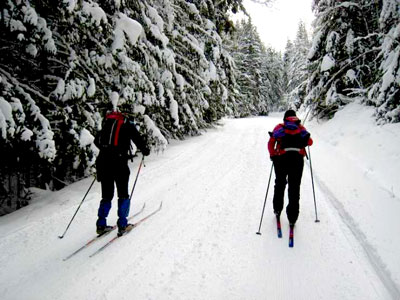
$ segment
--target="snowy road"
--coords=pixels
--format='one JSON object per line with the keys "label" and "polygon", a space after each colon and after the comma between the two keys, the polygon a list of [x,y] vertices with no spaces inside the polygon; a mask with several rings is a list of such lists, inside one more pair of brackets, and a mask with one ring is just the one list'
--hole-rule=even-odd
{"label": "snowy road", "polygon": [[[92,179],[84,180],[56,193],[42,192],[40,200],[24,209],[0,219],[0,298],[4,300],[13,299],[140,299],[211,299],[395,299],[398,295],[398,288],[380,262],[376,263],[374,253],[368,253],[368,244],[364,243],[360,232],[350,230],[343,211],[333,199],[337,193],[324,184],[324,178],[316,178],[316,189],[319,223],[314,223],[315,217],[310,170],[305,166],[301,194],[301,211],[295,232],[295,248],[288,248],[288,222],[282,217],[283,239],[277,239],[271,202],[273,191],[271,186],[260,236],[255,234],[258,227],[271,165],[267,151],[267,134],[281,119],[269,117],[232,120],[224,120],[225,125],[181,142],[173,142],[163,154],[151,155],[141,173],[133,199],[132,213],[146,203],[145,213],[154,209],[163,201],[161,212],[101,253],[92,258],[87,257],[112,237],[108,236],[64,263],[62,259],[84,244],[94,233],[100,186],[96,182],[65,238],[61,240],[56,237],[62,233],[81,200]],[[312,149],[314,172],[319,175],[318,165],[325,165],[318,161],[329,145],[317,141]],[[116,207],[113,207],[109,221],[112,225],[116,219]],[[131,182],[138,167],[138,158],[132,166]]]}

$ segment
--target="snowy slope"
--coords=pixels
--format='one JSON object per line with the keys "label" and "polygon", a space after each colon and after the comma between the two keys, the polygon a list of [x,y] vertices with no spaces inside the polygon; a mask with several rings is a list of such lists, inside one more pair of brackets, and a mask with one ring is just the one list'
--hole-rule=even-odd
{"label": "snowy slope", "polygon": [[[321,124],[314,122],[306,124],[316,141],[311,150],[316,189],[319,223],[314,223],[315,217],[310,170],[305,166],[302,188],[301,213],[296,227],[294,248],[287,248],[288,226],[286,218],[282,219],[284,238],[277,239],[271,203],[273,190],[271,186],[260,236],[255,234],[258,228],[271,165],[267,151],[267,134],[281,119],[281,113],[270,117],[233,120],[223,120],[224,124],[199,136],[180,142],[173,142],[163,154],[152,154],[146,161],[146,167],[142,169],[133,199],[132,214],[146,202],[144,215],[157,207],[163,200],[163,208],[158,214],[93,258],[87,257],[113,236],[106,237],[67,261],[62,260],[94,236],[97,206],[100,198],[100,186],[96,182],[63,240],[56,238],[62,234],[91,182],[91,177],[57,192],[37,191],[34,204],[0,219],[0,299],[299,299],[399,299],[400,265],[396,253],[400,252],[399,221],[394,217],[399,211],[399,184],[393,176],[399,165],[396,149],[400,144],[399,125],[373,127],[370,110],[355,105],[345,108],[334,120]],[[131,182],[136,174],[139,158],[131,167]],[[116,208],[114,206],[109,219],[110,225],[116,222]]]}

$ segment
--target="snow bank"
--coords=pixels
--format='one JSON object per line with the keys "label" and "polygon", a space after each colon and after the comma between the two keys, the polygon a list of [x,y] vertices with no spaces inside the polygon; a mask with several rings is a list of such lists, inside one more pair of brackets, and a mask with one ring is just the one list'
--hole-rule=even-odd
{"label": "snow bank", "polygon": [[347,106],[336,114],[335,118],[325,123],[321,126],[315,127],[316,132],[332,145],[336,149],[352,159],[365,171],[365,174],[377,181],[386,191],[390,191],[390,194],[400,196],[400,182],[398,179],[398,171],[400,168],[400,154],[399,150],[400,146],[400,124],[388,124],[377,127],[373,116],[375,111],[373,107],[366,107],[360,104],[352,103]]}
{"label": "snow bank", "polygon": [[322,187],[325,195],[320,197],[319,201],[327,201],[332,204],[361,243],[365,251],[389,288],[397,293],[395,285],[400,286],[400,237],[392,232],[400,227],[400,220],[398,216],[400,209],[400,184],[398,173],[400,166],[400,124],[388,124],[377,126],[374,119],[374,108],[353,103],[344,107],[341,111],[337,112],[333,119],[319,124],[315,120],[306,125],[314,138],[315,143],[311,149],[313,165],[318,184]]}

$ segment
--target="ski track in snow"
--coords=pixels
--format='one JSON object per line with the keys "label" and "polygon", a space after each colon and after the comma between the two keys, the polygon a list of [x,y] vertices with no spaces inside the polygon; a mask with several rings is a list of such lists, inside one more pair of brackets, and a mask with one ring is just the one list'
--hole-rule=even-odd
{"label": "ski track in snow", "polygon": [[[65,262],[61,260],[93,237],[101,187],[96,182],[63,240],[57,238],[64,230],[91,182],[90,178],[58,192],[42,194],[41,201],[0,219],[0,299],[22,299],[191,299],[397,299],[398,289],[377,253],[337,199],[325,183],[322,174],[318,175],[318,150],[312,149],[318,211],[320,223],[314,223],[315,217],[310,174],[308,168],[304,169],[301,193],[301,213],[295,229],[294,249],[288,247],[288,225],[286,217],[282,216],[282,239],[277,239],[275,219],[272,213],[273,177],[270,188],[260,236],[255,234],[258,228],[271,165],[267,151],[267,134],[282,118],[251,118],[235,120],[224,120],[225,126],[219,126],[198,137],[194,137],[181,142],[173,142],[163,154],[150,156],[142,169],[132,201],[132,213],[146,202],[146,209],[136,220],[150,212],[163,200],[163,207],[161,211],[92,259],[87,257],[114,236],[114,232]],[[110,225],[116,221],[116,199],[109,218]],[[131,183],[136,175],[139,159],[131,167]]]}
{"label": "ski track in snow", "polygon": [[357,224],[352,217],[346,210],[343,205],[326,186],[326,185],[317,178],[315,179],[324,195],[331,203],[333,208],[337,210],[342,220],[346,225],[359,244],[363,249],[367,257],[371,264],[383,283],[386,287],[394,299],[400,299],[400,292],[385,265],[377,254],[375,248],[369,243],[367,238],[363,232],[360,229]]}

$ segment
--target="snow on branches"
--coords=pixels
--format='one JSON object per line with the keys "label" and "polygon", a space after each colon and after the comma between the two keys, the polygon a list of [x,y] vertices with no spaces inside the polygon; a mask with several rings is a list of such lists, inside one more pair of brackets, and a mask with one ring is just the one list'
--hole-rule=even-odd
{"label": "snow on branches", "polygon": [[351,101],[361,101],[377,107],[376,116],[379,123],[394,122],[400,122],[400,28],[400,3],[396,0],[383,0],[381,5],[377,2],[372,2],[368,0],[347,1],[341,2],[326,0],[317,1],[314,7],[316,15],[314,39],[308,57],[311,62],[311,75],[308,82],[306,104],[313,105],[316,113],[322,117],[326,116],[330,117],[342,106]]}

